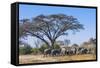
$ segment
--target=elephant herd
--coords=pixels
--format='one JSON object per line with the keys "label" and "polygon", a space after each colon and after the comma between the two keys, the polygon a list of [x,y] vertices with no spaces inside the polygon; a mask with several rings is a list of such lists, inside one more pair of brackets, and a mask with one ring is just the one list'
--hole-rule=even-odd
{"label": "elephant herd", "polygon": [[47,56],[62,56],[69,55],[73,55],[86,54],[92,54],[92,49],[90,48],[79,47],[77,48],[72,47],[68,48],[64,48],[56,49],[51,49],[49,48],[44,50],[44,54],[45,58]]}

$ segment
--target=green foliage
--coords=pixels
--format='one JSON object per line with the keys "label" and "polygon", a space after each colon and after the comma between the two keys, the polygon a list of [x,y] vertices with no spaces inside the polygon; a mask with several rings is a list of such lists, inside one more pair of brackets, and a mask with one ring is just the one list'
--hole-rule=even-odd
{"label": "green foliage", "polygon": [[60,47],[60,45],[56,44],[54,44],[54,49],[59,49]]}
{"label": "green foliage", "polygon": [[25,48],[23,47],[19,47],[19,54],[25,54]]}
{"label": "green foliage", "polygon": [[[41,45],[41,47],[39,49],[39,51],[43,53],[45,49],[48,49],[48,46],[45,44]],[[55,49],[59,49],[60,47],[60,45],[56,44],[55,43],[53,48]]]}
{"label": "green foliage", "polygon": [[45,44],[41,45],[41,47],[39,49],[43,54],[44,50],[48,48],[49,47]]}
{"label": "green foliage", "polygon": [[28,45],[21,47],[19,47],[19,54],[23,54],[23,55],[32,53],[31,49],[32,51],[32,47]]}
{"label": "green foliage", "polygon": [[32,54],[38,54],[40,52],[39,49],[40,48],[32,48],[31,52],[32,50]]}

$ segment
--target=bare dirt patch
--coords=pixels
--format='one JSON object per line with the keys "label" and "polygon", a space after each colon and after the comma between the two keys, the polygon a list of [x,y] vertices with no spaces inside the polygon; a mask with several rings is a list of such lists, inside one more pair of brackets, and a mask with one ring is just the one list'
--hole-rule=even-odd
{"label": "bare dirt patch", "polygon": [[87,54],[83,55],[79,55],[67,56],[62,56],[50,57],[51,56],[47,57],[43,57],[43,55],[20,55],[19,58],[19,64],[23,64],[32,63],[37,63],[50,62],[54,62],[67,61],[71,61],[84,60],[95,60],[96,58],[96,56],[91,54]]}

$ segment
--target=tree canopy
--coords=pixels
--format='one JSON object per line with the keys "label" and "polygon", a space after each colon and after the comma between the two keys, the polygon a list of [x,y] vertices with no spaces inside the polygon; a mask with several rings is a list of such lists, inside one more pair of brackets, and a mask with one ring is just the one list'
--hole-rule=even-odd
{"label": "tree canopy", "polygon": [[[58,37],[66,35],[65,36],[69,35],[68,34],[68,31],[71,30],[75,32],[78,31],[80,31],[80,29],[84,29],[83,25],[81,24],[80,23],[77,18],[73,17],[74,16],[70,16],[63,14],[53,14],[49,15],[39,15],[35,17],[31,20],[29,19],[24,19],[19,21],[23,23],[20,23],[19,28],[19,37],[26,36],[26,35],[30,35],[40,39],[41,40],[49,46],[47,47],[53,47],[53,46],[55,42]],[[50,42],[47,41],[47,37],[48,39]]]}

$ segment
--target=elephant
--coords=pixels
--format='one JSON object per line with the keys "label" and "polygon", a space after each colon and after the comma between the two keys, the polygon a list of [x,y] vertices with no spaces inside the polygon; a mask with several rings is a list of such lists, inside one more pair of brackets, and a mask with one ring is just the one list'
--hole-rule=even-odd
{"label": "elephant", "polygon": [[51,55],[54,56],[59,56],[61,52],[61,49],[52,49],[51,51]]}
{"label": "elephant", "polygon": [[87,48],[81,47],[78,49],[78,54],[88,54],[89,50]]}
{"label": "elephant", "polygon": [[62,56],[66,55],[66,49],[65,48],[61,48],[61,54]]}
{"label": "elephant", "polygon": [[51,54],[51,50],[53,49],[47,48],[49,49],[45,49],[44,52],[44,58],[46,55],[46,57]]}

